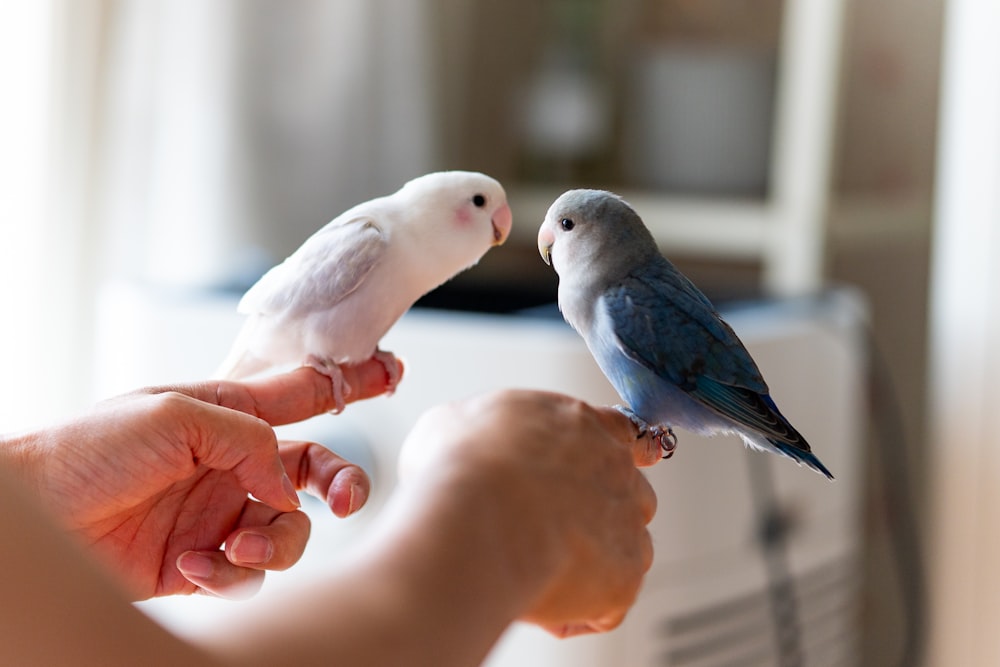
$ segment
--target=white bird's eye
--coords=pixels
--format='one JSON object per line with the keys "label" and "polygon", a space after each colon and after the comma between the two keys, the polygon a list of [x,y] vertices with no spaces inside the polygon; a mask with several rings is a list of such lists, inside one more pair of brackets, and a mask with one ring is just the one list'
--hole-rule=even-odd
{"label": "white bird's eye", "polygon": [[475,194],[472,199],[473,204],[478,208],[484,207],[486,203],[486,197],[481,194]]}
{"label": "white bird's eye", "polygon": [[575,225],[574,220],[567,218],[563,218],[560,222],[561,226],[565,231],[569,231],[573,229]]}

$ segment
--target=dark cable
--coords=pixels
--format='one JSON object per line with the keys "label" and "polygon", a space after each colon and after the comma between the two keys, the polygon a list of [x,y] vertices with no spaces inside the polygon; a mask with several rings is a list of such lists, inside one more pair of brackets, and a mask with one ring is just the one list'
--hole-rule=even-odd
{"label": "dark cable", "polygon": [[747,456],[751,493],[758,521],[758,539],[766,568],[768,583],[767,590],[773,622],[778,665],[782,667],[803,667],[804,659],[798,605],[793,578],[789,564],[788,536],[791,526],[773,497],[774,481],[769,459],[748,451]]}
{"label": "dark cable", "polygon": [[879,463],[881,470],[881,490],[889,519],[887,528],[897,568],[904,627],[904,634],[899,663],[900,667],[916,667],[922,664],[926,618],[923,552],[913,504],[911,466],[901,411],[894,385],[885,360],[876,344],[872,331],[866,329],[869,357],[869,396],[873,424],[877,430]]}

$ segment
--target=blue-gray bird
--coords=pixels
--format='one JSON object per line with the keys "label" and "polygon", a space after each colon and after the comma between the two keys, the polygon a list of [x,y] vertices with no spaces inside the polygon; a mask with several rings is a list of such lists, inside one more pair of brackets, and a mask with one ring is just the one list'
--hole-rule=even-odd
{"label": "blue-gray bird", "polygon": [[627,405],[619,407],[644,434],[648,430],[663,450],[665,459],[672,454],[677,442],[671,427],[679,427],[701,435],[737,433],[748,446],[785,455],[833,479],[832,474],[811,451],[807,442],[779,411],[756,364],[737,336],[701,291],[660,254],[654,240],[638,214],[620,196],[601,190],[572,190],[559,197],[549,209],[539,231],[538,246],[542,257],[559,275],[558,303],[565,320],[582,336],[601,369]]}

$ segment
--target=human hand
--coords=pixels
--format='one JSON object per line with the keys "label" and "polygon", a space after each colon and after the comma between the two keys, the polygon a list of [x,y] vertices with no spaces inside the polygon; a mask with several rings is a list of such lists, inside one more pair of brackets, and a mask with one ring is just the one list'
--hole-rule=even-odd
{"label": "human hand", "polygon": [[[29,485],[34,487],[63,524],[83,539],[123,580],[136,599],[201,591],[230,598],[252,594],[261,586],[266,570],[287,569],[300,558],[310,531],[309,519],[298,508],[295,489],[306,489],[326,501],[336,515],[345,516],[359,509],[368,498],[369,482],[363,471],[313,442],[278,442],[271,426],[303,420],[332,409],[334,401],[330,380],[306,367],[289,373],[249,382],[214,381],[143,389],[98,404],[91,412],[71,422],[21,438],[13,446],[15,461]],[[342,367],[352,391],[348,402],[382,394],[387,379],[381,362]]]}
{"label": "human hand", "polygon": [[647,525],[654,516],[656,501],[652,488],[635,466],[649,466],[660,460],[659,449],[649,437],[637,438],[636,430],[628,418],[612,408],[596,408],[562,395],[527,391],[510,391],[442,406],[425,414],[410,434],[400,455],[401,487],[417,486],[422,494],[448,493],[448,502],[472,512],[483,512],[485,521],[498,533],[509,565],[531,583],[532,594],[519,616],[559,636],[610,630],[620,624],[636,596],[654,555]]}

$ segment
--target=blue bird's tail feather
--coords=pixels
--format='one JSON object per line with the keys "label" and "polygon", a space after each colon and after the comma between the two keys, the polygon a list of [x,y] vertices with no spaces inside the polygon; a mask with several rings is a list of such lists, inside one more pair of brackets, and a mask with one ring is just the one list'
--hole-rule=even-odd
{"label": "blue bird's tail feather", "polygon": [[782,441],[768,438],[767,441],[774,449],[800,464],[805,465],[833,480],[834,476],[830,472],[818,458],[811,452]]}

